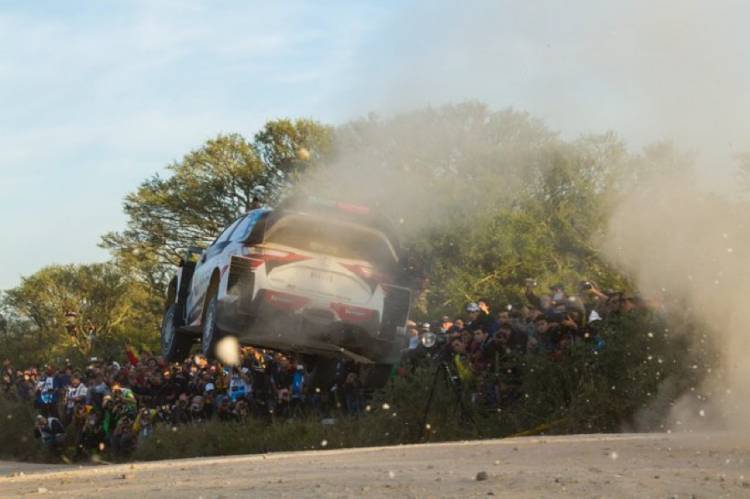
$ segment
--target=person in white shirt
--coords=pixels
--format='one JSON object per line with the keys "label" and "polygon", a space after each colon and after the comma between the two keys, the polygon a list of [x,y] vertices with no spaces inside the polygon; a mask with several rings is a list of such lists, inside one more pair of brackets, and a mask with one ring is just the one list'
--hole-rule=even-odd
{"label": "person in white shirt", "polygon": [[67,388],[65,404],[65,421],[66,425],[71,422],[74,414],[76,405],[80,403],[85,403],[88,392],[88,389],[84,383],[77,377],[73,377],[70,384]]}

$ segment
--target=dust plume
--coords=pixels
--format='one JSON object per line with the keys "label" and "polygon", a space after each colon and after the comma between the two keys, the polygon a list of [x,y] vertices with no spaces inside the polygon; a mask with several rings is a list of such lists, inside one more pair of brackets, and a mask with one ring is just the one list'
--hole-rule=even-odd
{"label": "dust plume", "polygon": [[[709,334],[708,342],[720,353],[720,365],[696,365],[691,367],[706,372],[706,383],[675,402],[671,415],[670,428],[697,429],[710,426],[738,429],[750,419],[750,364],[746,361],[750,354],[750,333],[746,326],[747,301],[750,296],[750,225],[748,219],[747,203],[700,191],[688,180],[671,177],[658,180],[626,197],[612,216],[602,248],[613,263],[633,277],[644,296],[656,299],[662,303],[668,316],[698,321]],[[671,334],[681,334],[678,329]]]}
{"label": "dust plume", "polygon": [[370,117],[346,124],[337,130],[334,158],[321,167],[312,169],[295,187],[302,192],[370,206],[389,217],[399,227],[402,234],[436,230],[458,220],[470,223],[487,211],[509,205],[538,179],[539,166],[546,163],[549,146],[560,144],[557,134],[551,131],[539,120],[526,113],[508,109],[496,111],[481,103],[469,101],[463,103],[405,112],[386,118]]}

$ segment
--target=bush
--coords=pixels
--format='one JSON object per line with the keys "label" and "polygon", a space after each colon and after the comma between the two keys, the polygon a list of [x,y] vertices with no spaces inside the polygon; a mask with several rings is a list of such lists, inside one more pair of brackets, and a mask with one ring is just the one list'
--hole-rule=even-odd
{"label": "bush", "polygon": [[2,418],[2,425],[0,425],[0,457],[8,459],[43,462],[52,462],[57,461],[56,457],[42,447],[41,443],[35,439],[33,431],[36,412],[30,402],[22,401],[0,397],[0,418]]}

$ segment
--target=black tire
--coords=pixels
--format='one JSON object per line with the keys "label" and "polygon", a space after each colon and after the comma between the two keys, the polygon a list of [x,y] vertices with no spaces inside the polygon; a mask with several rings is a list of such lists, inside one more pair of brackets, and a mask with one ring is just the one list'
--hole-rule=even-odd
{"label": "black tire", "polygon": [[189,355],[192,344],[191,338],[178,331],[176,317],[177,305],[172,302],[165,311],[163,316],[161,330],[161,352],[163,357],[170,362],[178,362],[183,360]]}
{"label": "black tire", "polygon": [[217,293],[214,289],[206,304],[202,326],[201,335],[201,345],[204,356],[208,359],[215,359],[216,347],[223,334],[220,330],[217,323],[218,305],[218,300]]}

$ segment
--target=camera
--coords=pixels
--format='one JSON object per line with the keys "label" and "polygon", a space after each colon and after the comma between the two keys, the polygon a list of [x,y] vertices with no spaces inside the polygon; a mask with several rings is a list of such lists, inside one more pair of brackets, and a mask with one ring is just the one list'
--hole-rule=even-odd
{"label": "camera", "polygon": [[527,278],[526,277],[525,282],[526,287],[533,288],[537,287],[538,283],[537,282],[534,278]]}
{"label": "camera", "polygon": [[593,289],[594,286],[593,285],[590,281],[582,281],[579,286],[579,288],[583,291],[587,291]]}

